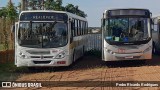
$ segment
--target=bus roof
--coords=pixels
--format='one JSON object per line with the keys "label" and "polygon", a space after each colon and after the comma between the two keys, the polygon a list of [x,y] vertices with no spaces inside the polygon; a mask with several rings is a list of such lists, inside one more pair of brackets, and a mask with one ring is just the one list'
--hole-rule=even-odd
{"label": "bus roof", "polygon": [[63,13],[67,14],[70,18],[75,18],[81,20],[86,21],[88,20],[84,17],[79,16],[75,14],[69,13],[71,12],[62,11],[48,10],[32,10],[28,11],[23,11],[19,14],[22,15],[20,14],[25,13],[29,12],[27,13],[32,12],[43,12],[41,13],[46,12],[50,12],[59,13]]}
{"label": "bus roof", "polygon": [[[138,17],[136,16],[141,17],[149,17],[150,19],[151,15],[151,11],[150,13],[149,9],[137,8],[118,8],[116,9],[111,9],[105,10],[105,12],[103,14],[103,18],[112,17]],[[142,13],[141,11],[142,9]]]}
{"label": "bus roof", "polygon": [[103,13],[105,13],[110,10],[148,10],[149,12],[149,9],[139,8],[112,8],[114,9],[109,9],[105,10],[105,12]]}

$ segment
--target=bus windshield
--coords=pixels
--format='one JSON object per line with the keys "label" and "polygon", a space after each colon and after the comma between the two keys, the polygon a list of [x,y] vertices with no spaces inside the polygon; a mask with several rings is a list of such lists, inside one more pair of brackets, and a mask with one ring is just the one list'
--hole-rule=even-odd
{"label": "bus windshield", "polygon": [[67,31],[68,33],[67,27],[67,23],[61,22],[20,22],[19,26],[18,35],[18,42],[20,46],[34,48],[50,48],[61,47],[66,45],[68,40],[67,38],[68,36]]}
{"label": "bus windshield", "polygon": [[125,42],[123,43],[129,42],[133,42],[147,40],[149,37],[148,22],[148,18],[110,18],[106,20],[106,25],[104,33],[104,38],[105,36],[106,41],[115,42]]}

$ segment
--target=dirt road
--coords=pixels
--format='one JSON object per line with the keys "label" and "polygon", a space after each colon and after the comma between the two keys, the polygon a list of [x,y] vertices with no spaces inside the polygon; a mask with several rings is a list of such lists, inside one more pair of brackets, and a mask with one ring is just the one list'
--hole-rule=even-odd
{"label": "dirt road", "polygon": [[[154,56],[153,59],[154,60],[146,61],[146,63],[139,61],[128,61],[110,62],[106,63],[101,61],[102,60],[93,56],[86,56],[81,59],[80,59],[75,63],[71,66],[66,68],[51,68],[39,69],[32,72],[28,71],[23,71],[17,80],[18,81],[113,81],[111,82],[116,81],[160,81],[160,56]],[[160,89],[160,88],[156,87],[151,87],[153,88],[147,87],[98,87],[92,86],[94,87],[63,87],[41,88],[39,89],[66,90],[104,90],[117,89],[121,90],[122,89],[136,89],[140,90],[149,89],[153,89],[155,90]]]}

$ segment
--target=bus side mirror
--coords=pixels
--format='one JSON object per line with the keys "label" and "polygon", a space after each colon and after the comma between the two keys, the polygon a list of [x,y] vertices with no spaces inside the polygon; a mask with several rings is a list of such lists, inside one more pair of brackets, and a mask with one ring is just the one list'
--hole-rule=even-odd
{"label": "bus side mirror", "polygon": [[105,19],[101,19],[101,22],[104,27],[105,25]]}
{"label": "bus side mirror", "polygon": [[153,20],[151,18],[150,20],[151,24],[154,24]]}
{"label": "bus side mirror", "polygon": [[70,45],[73,41],[73,37],[71,37],[70,40]]}
{"label": "bus side mirror", "polygon": [[15,31],[15,25],[12,25],[11,28],[11,32],[14,33]]}

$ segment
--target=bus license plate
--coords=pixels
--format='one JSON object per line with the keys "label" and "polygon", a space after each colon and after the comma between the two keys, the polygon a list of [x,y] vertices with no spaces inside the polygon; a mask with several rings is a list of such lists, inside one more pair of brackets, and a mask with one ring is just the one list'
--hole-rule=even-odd
{"label": "bus license plate", "polygon": [[127,56],[124,58],[128,59],[132,59],[134,57],[132,56]]}

